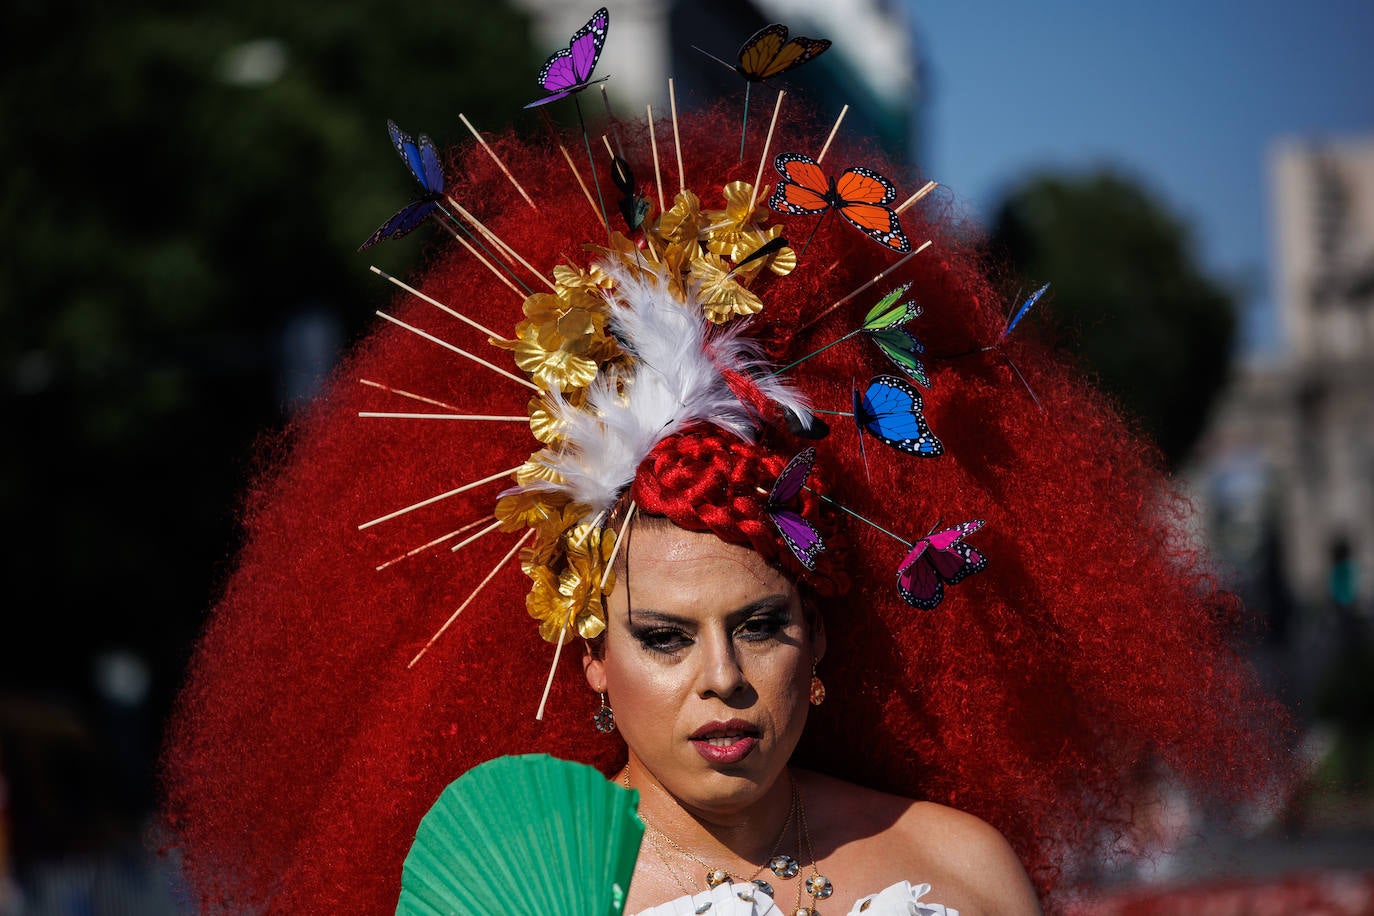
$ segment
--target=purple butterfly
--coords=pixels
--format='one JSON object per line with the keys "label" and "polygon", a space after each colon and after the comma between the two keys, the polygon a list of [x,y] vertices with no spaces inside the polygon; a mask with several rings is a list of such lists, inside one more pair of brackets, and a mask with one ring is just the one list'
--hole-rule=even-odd
{"label": "purple butterfly", "polygon": [[383,224],[359,247],[360,252],[383,240],[401,238],[420,225],[437,207],[444,194],[445,181],[438,152],[428,135],[421,134],[418,143],[388,119],[388,128],[393,145],[424,194],[398,211]]}
{"label": "purple butterfly", "polygon": [[609,19],[608,10],[603,7],[596,12],[587,23],[573,34],[567,47],[549,57],[539,72],[538,79],[541,86],[551,94],[528,104],[524,108],[537,107],[568,96],[606,78],[594,81],[590,79],[605,42]]}
{"label": "purple butterfly", "polygon": [[814,571],[817,556],[824,548],[822,537],[815,527],[798,513],[783,506],[799,494],[803,487],[816,457],[816,449],[807,448],[792,458],[780,474],[769,495],[766,510],[790,550],[807,569]]}
{"label": "purple butterfly", "polygon": [[987,565],[987,558],[962,540],[983,527],[984,520],[973,520],[925,537],[915,543],[898,569],[897,584],[900,595],[908,603],[918,608],[929,610],[939,605],[943,598],[945,583],[953,585],[970,575],[983,570]]}

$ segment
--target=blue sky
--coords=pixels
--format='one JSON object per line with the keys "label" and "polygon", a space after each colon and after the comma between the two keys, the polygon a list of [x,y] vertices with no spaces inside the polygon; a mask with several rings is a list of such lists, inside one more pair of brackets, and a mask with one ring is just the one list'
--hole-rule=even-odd
{"label": "blue sky", "polygon": [[1274,140],[1283,137],[1337,138],[1374,132],[1374,3],[1369,0],[1317,0],[1303,5],[1233,0],[1139,3],[906,0],[930,83],[923,168],[984,217],[1004,189],[1028,171],[1043,167],[1084,168],[1110,164],[1138,178],[1192,225],[1199,255],[1208,271],[1243,290],[1245,353],[1265,355],[1281,351],[1274,302],[1267,156]]}

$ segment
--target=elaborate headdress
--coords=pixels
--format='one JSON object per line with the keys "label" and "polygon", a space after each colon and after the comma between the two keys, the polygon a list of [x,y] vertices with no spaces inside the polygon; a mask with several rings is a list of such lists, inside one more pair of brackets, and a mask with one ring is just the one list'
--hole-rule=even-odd
{"label": "elaborate headdress", "polygon": [[[624,760],[624,745],[590,730],[585,687],[573,659],[536,639],[526,607],[547,642],[596,634],[614,536],[630,505],[756,548],[823,594],[830,703],[814,714],[798,754],[805,765],[878,788],[951,804],[986,818],[1010,838],[1044,893],[1058,884],[1068,849],[1086,850],[1127,823],[1122,783],[1147,758],[1198,790],[1253,793],[1278,770],[1253,731],[1277,718],[1227,638],[1239,609],[1215,587],[1182,525],[1187,508],[1158,470],[1158,457],[1065,362],[1026,333],[1006,337],[1006,303],[946,201],[931,197],[900,214],[892,184],[929,188],[853,140],[791,110],[751,123],[741,159],[734,104],[665,120],[614,123],[621,150],[595,159],[599,187],[620,186],[623,215],[596,205],[590,165],[568,156],[567,141],[488,137],[441,157],[426,138],[392,137],[426,194],[377,231],[381,240],[435,215],[464,244],[436,247],[423,274],[339,367],[328,392],[269,449],[244,509],[247,543],[193,660],[166,754],[166,823],[201,902],[238,911],[373,913],[394,905],[402,861],[420,817],[450,779],[494,755],[541,751],[611,769]],[[587,85],[607,26],[602,10],[540,77],[553,95]],[[973,526],[924,539],[944,521],[986,520],[975,550],[961,539]],[[936,608],[939,587],[987,565]],[[855,225],[810,223],[832,209]],[[549,681],[549,715],[535,719]]]}

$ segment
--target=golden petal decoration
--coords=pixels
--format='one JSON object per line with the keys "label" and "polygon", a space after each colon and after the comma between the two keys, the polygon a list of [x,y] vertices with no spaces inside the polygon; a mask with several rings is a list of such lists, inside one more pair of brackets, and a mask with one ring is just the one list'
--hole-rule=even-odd
{"label": "golden petal decoration", "polygon": [[596,316],[585,309],[570,309],[558,319],[555,326],[558,334],[564,339],[563,348],[570,352],[585,353],[592,339],[601,330]]}
{"label": "golden petal decoration", "polygon": [[509,532],[530,527],[543,529],[552,526],[558,531],[563,530],[563,509],[569,501],[566,495],[557,491],[523,489],[509,492],[498,499],[494,509],[494,516],[501,524],[501,530]]}
{"label": "golden petal decoration", "polygon": [[530,397],[527,408],[529,414],[531,431],[537,440],[547,445],[557,445],[561,438],[562,425],[553,414],[546,400],[541,396]]}
{"label": "golden petal decoration", "polygon": [[565,349],[565,342],[557,332],[556,327],[547,327],[540,328],[522,328],[520,336],[513,350],[517,364],[533,378],[536,383],[547,390],[555,385],[563,389],[587,387],[596,376],[598,367],[595,361]]}
{"label": "golden petal decoration", "polygon": [[603,613],[599,607],[594,611],[584,611],[578,614],[575,623],[579,635],[585,639],[593,639],[600,635],[607,628]]}
{"label": "golden petal decoration", "polygon": [[548,463],[558,455],[557,450],[546,448],[532,453],[528,459],[517,469],[514,475],[517,485],[524,486],[533,481],[542,481],[559,485],[564,482],[561,476]]}
{"label": "golden petal decoration", "polygon": [[743,181],[733,181],[724,186],[723,193],[726,203],[725,210],[715,210],[706,212],[706,220],[709,227],[708,232],[723,226],[738,232],[750,226],[756,221],[757,208],[754,201],[754,188],[751,183]]}
{"label": "golden petal decoration", "polygon": [[700,234],[701,224],[700,201],[691,190],[683,189],[677,195],[671,208],[660,216],[656,226],[657,234],[670,241],[696,240]]}
{"label": "golden petal decoration", "polygon": [[691,272],[692,278],[700,284],[699,298],[706,317],[714,323],[722,323],[737,315],[755,314],[762,309],[762,302],[758,297],[731,278],[728,266],[721,258],[709,254],[692,261]]}
{"label": "golden petal decoration", "polygon": [[546,621],[557,618],[561,627],[563,619],[567,619],[567,600],[558,589],[558,579],[547,566],[539,566],[530,571],[530,582],[529,595],[525,595],[525,610],[531,617]]}
{"label": "golden petal decoration", "polygon": [[600,298],[600,293],[613,285],[613,280],[599,266],[594,265],[588,270],[568,263],[554,266],[553,273],[554,283],[560,298],[570,298],[575,294],[584,294],[594,298]]}
{"label": "golden petal decoration", "polygon": [[522,312],[531,321],[538,324],[556,321],[566,309],[566,305],[562,298],[555,294],[547,293],[536,293],[526,298],[522,304]]}
{"label": "golden petal decoration", "polygon": [[537,536],[532,546],[522,549],[519,556],[522,570],[527,576],[534,577],[536,568],[549,568],[561,550],[560,538],[545,539]]}

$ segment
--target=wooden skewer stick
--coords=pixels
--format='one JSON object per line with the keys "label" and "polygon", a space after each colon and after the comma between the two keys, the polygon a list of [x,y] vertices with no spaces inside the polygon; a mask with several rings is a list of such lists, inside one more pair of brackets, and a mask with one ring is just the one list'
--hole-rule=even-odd
{"label": "wooden skewer stick", "polygon": [[487,516],[425,543],[377,566],[376,570],[381,571],[405,559],[422,552],[427,549],[466,532],[477,526],[492,520],[493,516]]}
{"label": "wooden skewer stick", "polygon": [[478,585],[471,594],[448,619],[408,664],[407,669],[413,668],[419,660],[476,597],[481,591],[510,560],[530,537],[535,533],[535,529],[529,529],[516,543],[509,552]]}
{"label": "wooden skewer stick", "polygon": [[503,339],[503,335],[498,334],[485,326],[431,297],[421,292],[375,266],[371,266],[370,270],[384,279],[420,299],[438,308],[451,316],[460,320],[491,338]]}
{"label": "wooden skewer stick", "polygon": [[938,186],[938,182],[930,180],[909,198],[897,207],[894,211],[898,215],[925,197]]}
{"label": "wooden skewer stick", "polygon": [[670,104],[673,126],[673,134],[677,160],[680,192],[686,190],[685,177],[680,142],[674,84],[673,78],[668,78],[668,84],[670,99]]}
{"label": "wooden skewer stick", "polygon": [[620,136],[617,125],[617,121],[613,113],[610,105],[606,83],[602,82],[599,87],[610,130],[615,139],[615,147],[620,158],[624,159],[624,152]]}
{"label": "wooden skewer stick", "polygon": [[498,167],[529,205],[537,212],[539,208],[509,170],[463,113],[459,113],[460,120],[468,129]]}
{"label": "wooden skewer stick", "polygon": [[362,530],[431,504],[508,476],[519,470],[518,466],[491,475],[421,501],[359,525],[357,529]]}
{"label": "wooden skewer stick", "polygon": [[616,154],[613,150],[606,134],[602,134],[601,140],[602,139],[608,154],[613,160],[616,158]]}
{"label": "wooden skewer stick", "polygon": [[646,105],[646,114],[648,123],[657,189],[660,214],[666,211],[659,161],[652,110],[651,105]]}
{"label": "wooden skewer stick", "polygon": [[392,387],[372,380],[359,378],[358,380],[361,384],[376,388],[408,398],[445,409],[457,412],[459,408],[444,402]]}
{"label": "wooden skewer stick", "polygon": [[797,331],[803,331],[815,324],[835,309],[843,305],[870,287],[889,274],[895,271],[907,262],[922,252],[932,244],[932,240],[928,240],[919,247],[899,260],[847,295],[826,308],[803,325]]}
{"label": "wooden skewer stick", "polygon": [[753,197],[751,201],[751,211],[759,196],[759,185],[764,167],[767,160],[771,141],[778,118],[783,99],[786,94],[784,90],[780,90],[777,97],[775,108],[766,137],[765,143],[753,187]]}
{"label": "wooden skewer stick", "polygon": [[523,297],[527,295],[528,291],[520,289],[508,276],[481,253],[448,222],[435,219],[482,264],[515,293]]}
{"label": "wooden skewer stick", "polygon": [[472,535],[450,548],[451,552],[456,552],[471,543],[479,539],[499,527],[501,523],[499,520],[494,520],[488,525],[476,534]]}
{"label": "wooden skewer stick", "polygon": [[538,386],[495,365],[459,347],[417,328],[381,311],[376,311],[377,315],[382,318],[469,359],[503,376],[535,391],[540,391]]}
{"label": "wooden skewer stick", "polygon": [[568,627],[566,621],[559,634],[559,639],[536,714],[535,719],[542,722],[547,702],[566,638]]}
{"label": "wooden skewer stick", "polygon": [[636,510],[636,504],[632,499],[627,510],[626,517],[613,546],[611,555],[608,559],[599,584],[599,588],[604,591],[605,585],[608,579],[617,555],[623,542],[624,536],[630,525]]}
{"label": "wooden skewer stick", "polygon": [[572,545],[575,548],[581,548],[593,531],[597,530],[600,523],[604,518],[606,514],[606,510],[602,510],[588,523],[588,527]]}
{"label": "wooden skewer stick", "polygon": [[357,415],[361,418],[418,419],[515,422],[527,423],[530,418],[519,416],[454,414],[388,412],[360,411]]}
{"label": "wooden skewer stick", "polygon": [[448,200],[468,222],[474,226],[493,243],[516,260],[537,278],[548,286],[551,291],[556,291],[554,284],[525,260],[521,255],[508,245],[472,214],[455,201],[451,196]]}
{"label": "wooden skewer stick", "polygon": [[602,214],[591,194],[585,182],[580,175],[575,163],[565,146],[559,141],[558,147],[589,204],[598,221],[609,231],[608,227]]}
{"label": "wooden skewer stick", "polygon": [[[563,647],[567,636],[568,625],[566,621],[560,630],[559,639],[536,714],[536,720],[542,721],[544,712]],[[593,519],[586,530],[578,540],[575,546],[580,547],[597,527],[606,514],[605,510],[601,510]]]}
{"label": "wooden skewer stick", "polygon": [[824,157],[840,126],[850,105],[845,104],[842,109],[823,146],[816,158],[818,164],[823,161]]}

